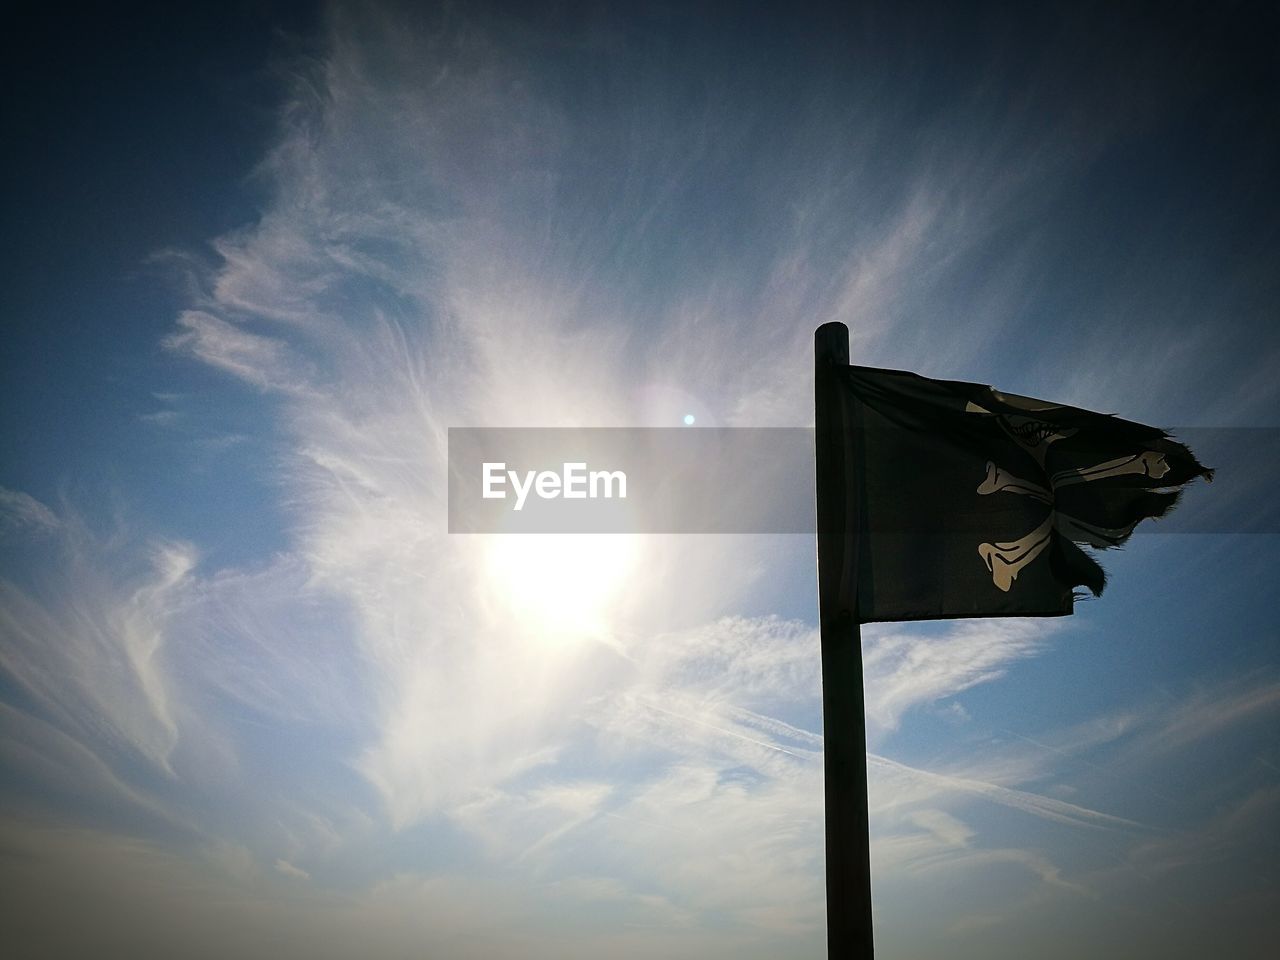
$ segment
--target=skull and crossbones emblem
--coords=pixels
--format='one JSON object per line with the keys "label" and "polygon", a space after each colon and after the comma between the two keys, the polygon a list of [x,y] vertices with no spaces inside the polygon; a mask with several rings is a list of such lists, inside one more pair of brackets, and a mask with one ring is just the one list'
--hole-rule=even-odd
{"label": "skull and crossbones emblem", "polygon": [[[1044,520],[1022,538],[1007,542],[981,542],[977,549],[997,588],[1007,593],[1022,570],[1044,552],[1055,528],[1071,539],[1097,546],[1110,546],[1122,542],[1132,531],[1137,522],[1118,529],[1099,527],[1057,509],[1054,494],[1059,488],[1126,475],[1142,475],[1158,480],[1171,471],[1164,454],[1154,450],[1143,450],[1130,455],[1112,459],[1089,467],[1058,471],[1048,476],[1048,486],[1019,477],[988,460],[986,475],[975,491],[982,496],[1005,493],[1031,497],[1051,508]],[[1001,414],[994,417],[1005,432],[1022,446],[1044,469],[1046,453],[1052,444],[1074,434],[1075,428],[1061,428],[1032,416]],[[1057,408],[1058,405],[993,391],[996,398],[1006,404],[1033,412]],[[992,411],[969,401],[965,412],[992,415]]]}

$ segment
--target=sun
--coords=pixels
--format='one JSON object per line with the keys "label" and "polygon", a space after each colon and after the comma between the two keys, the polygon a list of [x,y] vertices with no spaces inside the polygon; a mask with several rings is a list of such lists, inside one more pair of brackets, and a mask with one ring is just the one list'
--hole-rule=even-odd
{"label": "sun", "polygon": [[612,629],[625,589],[636,573],[636,537],[625,534],[509,534],[492,536],[486,558],[488,586],[501,606],[521,623],[549,643],[556,644],[586,639],[611,640]]}

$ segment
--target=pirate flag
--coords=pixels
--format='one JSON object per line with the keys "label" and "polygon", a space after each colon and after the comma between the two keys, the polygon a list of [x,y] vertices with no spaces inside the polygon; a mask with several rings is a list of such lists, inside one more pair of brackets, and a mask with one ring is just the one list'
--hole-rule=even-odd
{"label": "pirate flag", "polygon": [[860,622],[970,617],[1065,615],[1071,613],[1078,586],[1100,596],[1106,581],[1102,567],[1080,547],[1108,548],[1124,543],[1142,519],[1163,517],[1177,502],[1180,487],[1197,477],[1213,478],[1188,449],[1161,430],[1103,414],[1000,392],[984,385],[927,379],[907,372],[844,365],[836,372],[848,460],[855,480],[846,486],[844,515],[857,532],[856,605]]}

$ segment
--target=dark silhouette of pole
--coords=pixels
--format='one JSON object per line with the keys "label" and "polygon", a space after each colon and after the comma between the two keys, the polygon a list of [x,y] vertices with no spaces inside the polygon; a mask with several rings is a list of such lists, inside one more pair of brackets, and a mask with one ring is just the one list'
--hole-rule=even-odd
{"label": "dark silhouette of pole", "polygon": [[853,400],[838,384],[839,370],[849,364],[848,328],[841,322],[823,324],[815,333],[815,422],[817,551],[821,648],[826,821],[826,865],[828,956],[831,960],[871,960],[873,955],[864,692],[857,598],[858,533],[860,508],[851,438]]}

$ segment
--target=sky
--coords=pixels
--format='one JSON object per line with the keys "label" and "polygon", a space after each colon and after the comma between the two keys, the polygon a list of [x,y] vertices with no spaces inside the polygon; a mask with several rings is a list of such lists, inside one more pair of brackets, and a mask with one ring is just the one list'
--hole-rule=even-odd
{"label": "sky", "polygon": [[825,955],[821,693],[812,535],[453,536],[447,532],[447,428],[554,426],[812,426],[812,331],[831,319],[849,324],[853,362],[981,383],[1176,429],[1220,478],[1188,489],[1180,513],[1209,517],[1191,532],[1141,535],[1103,557],[1109,588],[1067,618],[883,624],[863,628],[874,911],[880,958],[1264,957],[1280,936],[1280,671],[1275,584],[1280,527],[1231,485],[1246,473],[1265,495],[1279,424],[1277,16],[1254,5],[934,5],[560,4],[115,5],[92,14],[15,14],[3,59],[6,126],[0,428],[0,914],[11,955],[25,957],[777,958]]}

